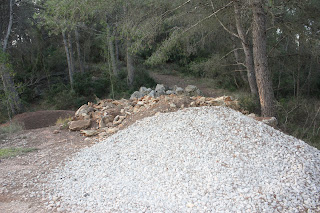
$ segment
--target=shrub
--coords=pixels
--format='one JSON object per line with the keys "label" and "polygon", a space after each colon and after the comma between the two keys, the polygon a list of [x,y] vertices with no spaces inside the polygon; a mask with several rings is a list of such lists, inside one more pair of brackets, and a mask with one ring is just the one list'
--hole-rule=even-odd
{"label": "shrub", "polygon": [[56,126],[58,126],[62,128],[63,129],[67,129],[69,125],[68,124],[72,119],[72,117],[64,118],[59,117],[59,118],[56,122]]}
{"label": "shrub", "polygon": [[251,113],[260,114],[260,108],[259,99],[250,95],[243,95],[239,97],[239,102],[240,108],[249,111]]}
{"label": "shrub", "polygon": [[288,133],[298,138],[303,140],[316,147],[320,150],[320,101],[315,99],[295,98],[289,98],[285,99],[281,99],[277,104],[277,115],[279,126],[283,131]]}

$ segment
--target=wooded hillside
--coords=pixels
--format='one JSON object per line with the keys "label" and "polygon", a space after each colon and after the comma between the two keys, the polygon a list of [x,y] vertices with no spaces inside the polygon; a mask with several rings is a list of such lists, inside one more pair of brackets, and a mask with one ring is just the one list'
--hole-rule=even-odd
{"label": "wooded hillside", "polygon": [[1,111],[0,121],[3,122],[15,114],[28,110],[45,109],[74,109],[89,101],[93,101],[97,98],[119,98],[126,97],[141,86],[152,87],[156,84],[148,75],[148,70],[159,70],[168,73],[174,70],[186,75],[214,80],[216,86],[231,91],[238,91],[241,105],[247,110],[267,117],[276,116],[282,130],[317,145],[320,141],[320,5],[319,0],[294,0],[290,1],[270,0],[210,0],[206,1],[194,0],[157,1],[153,0],[76,0],[2,0],[0,6],[0,36],[1,40],[0,63],[0,71],[2,82],[0,87]]}

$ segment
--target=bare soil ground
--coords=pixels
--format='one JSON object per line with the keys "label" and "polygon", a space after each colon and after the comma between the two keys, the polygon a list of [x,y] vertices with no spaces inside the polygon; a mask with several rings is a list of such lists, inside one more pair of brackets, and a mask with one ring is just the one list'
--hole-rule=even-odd
{"label": "bare soil ground", "polygon": [[[13,134],[0,137],[0,148],[13,147],[35,148],[38,150],[23,155],[5,159],[0,159],[0,213],[14,213],[55,212],[57,209],[48,209],[48,203],[44,200],[42,200],[41,195],[33,193],[36,189],[35,185],[40,184],[38,181],[49,173],[51,169],[56,167],[67,158],[81,149],[92,145],[99,141],[97,138],[86,138],[81,136],[79,132],[71,132],[67,130],[54,131],[59,128],[53,126],[58,118],[64,118],[74,115],[74,111],[37,111],[39,112],[24,113],[17,116],[12,120],[24,124],[25,130]],[[183,78],[178,76],[166,75],[152,73],[152,77],[159,83],[165,84],[167,86],[172,86],[177,85],[181,87],[185,87],[190,84],[196,85],[202,91],[205,96],[215,97],[220,95],[224,92],[201,85],[197,79]],[[124,122],[122,128],[124,128],[138,120],[148,116],[151,116],[158,112],[176,111],[169,108],[166,102],[164,103],[143,111]],[[187,106],[186,100],[182,99],[178,99],[174,102],[178,107],[185,103]]]}

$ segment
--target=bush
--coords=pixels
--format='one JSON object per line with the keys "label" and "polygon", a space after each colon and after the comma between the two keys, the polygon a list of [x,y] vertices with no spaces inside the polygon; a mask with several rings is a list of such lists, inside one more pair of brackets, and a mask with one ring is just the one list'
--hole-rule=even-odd
{"label": "bush", "polygon": [[246,110],[251,113],[260,114],[260,106],[259,99],[250,95],[242,95],[244,96],[240,96],[239,101],[240,108]]}
{"label": "bush", "polygon": [[72,117],[64,118],[59,117],[59,118],[56,122],[56,126],[58,126],[62,128],[63,129],[68,129],[68,125],[69,127],[68,123],[72,120]]}
{"label": "bush", "polygon": [[320,150],[320,101],[315,99],[293,98],[288,98],[286,99],[281,99],[277,104],[277,116],[280,128],[285,132],[298,138],[303,140],[316,147]]}

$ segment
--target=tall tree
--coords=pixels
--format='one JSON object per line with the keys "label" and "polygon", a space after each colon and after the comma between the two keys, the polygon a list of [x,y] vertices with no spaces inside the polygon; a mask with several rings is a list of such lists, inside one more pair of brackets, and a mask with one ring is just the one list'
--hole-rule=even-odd
{"label": "tall tree", "polygon": [[5,55],[8,45],[13,23],[13,10],[14,0],[9,0],[9,9],[8,24],[6,33],[4,38],[0,40],[3,45],[2,48],[2,52],[0,52],[0,74],[2,79],[3,85],[3,86],[12,115],[22,111],[23,107],[18,93],[15,87],[13,79],[9,71],[6,60],[7,60]]}
{"label": "tall tree", "polygon": [[258,96],[258,90],[256,81],[256,77],[254,67],[252,49],[249,43],[249,39],[247,37],[242,25],[240,10],[242,5],[240,0],[235,0],[234,3],[234,14],[237,32],[241,42],[245,56],[245,64],[247,69],[247,73],[249,85],[250,86],[251,94],[255,96]]}
{"label": "tall tree", "polygon": [[252,27],[253,45],[254,63],[258,88],[261,107],[261,111],[262,115],[266,117],[275,116],[274,98],[274,94],[272,84],[272,78],[271,73],[268,67],[267,48],[266,22],[266,14],[264,8],[265,4],[265,0],[252,0],[251,4],[253,15],[253,25]]}

